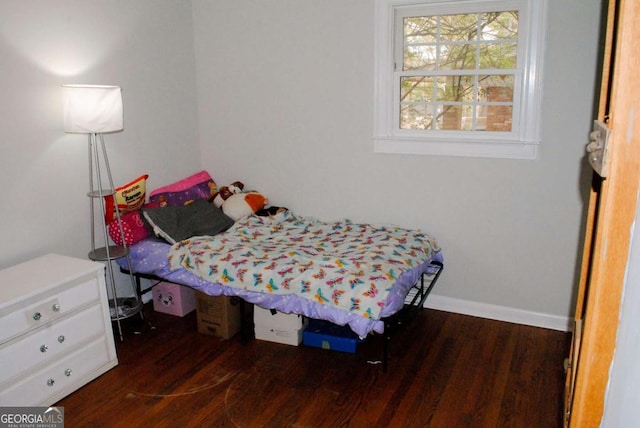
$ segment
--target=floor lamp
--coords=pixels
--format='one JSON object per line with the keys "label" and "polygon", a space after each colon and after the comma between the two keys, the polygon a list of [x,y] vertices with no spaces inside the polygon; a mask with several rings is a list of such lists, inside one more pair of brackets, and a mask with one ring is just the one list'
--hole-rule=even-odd
{"label": "floor lamp", "polygon": [[[91,85],[63,85],[63,122],[65,133],[88,133],[89,165],[89,190],[91,223],[91,250],[88,255],[91,260],[105,262],[108,273],[108,283],[111,293],[110,303],[111,319],[117,323],[120,340],[123,340],[121,321],[141,312],[141,299],[135,294],[136,284],[132,274],[128,274],[135,297],[127,298],[119,298],[116,286],[112,261],[125,257],[128,271],[132,273],[129,255],[129,249],[126,244],[118,205],[113,203],[115,220],[118,224],[122,245],[110,245],[105,220],[107,218],[105,197],[116,197],[104,141],[103,134],[123,130],[123,110],[121,88],[117,86]],[[96,246],[96,234],[94,205],[97,201],[100,208],[103,246]],[[103,185],[105,176],[102,174],[106,174],[107,183]]]}

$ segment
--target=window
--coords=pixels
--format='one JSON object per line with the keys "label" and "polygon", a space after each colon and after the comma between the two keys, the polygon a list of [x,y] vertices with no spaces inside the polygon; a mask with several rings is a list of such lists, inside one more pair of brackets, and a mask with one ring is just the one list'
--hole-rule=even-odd
{"label": "window", "polygon": [[375,151],[386,153],[405,153],[536,159],[540,127],[542,41],[546,1],[540,0],[377,0],[376,25]]}

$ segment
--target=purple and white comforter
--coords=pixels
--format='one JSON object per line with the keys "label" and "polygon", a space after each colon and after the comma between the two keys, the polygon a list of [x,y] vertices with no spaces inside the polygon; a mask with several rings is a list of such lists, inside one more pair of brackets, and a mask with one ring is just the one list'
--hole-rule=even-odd
{"label": "purple and white comforter", "polygon": [[133,271],[157,275],[165,280],[186,285],[211,295],[235,295],[262,307],[327,320],[340,325],[348,325],[362,338],[372,331],[383,333],[384,323],[379,320],[396,312],[403,306],[406,293],[428,268],[432,260],[442,260],[437,242],[424,232],[391,226],[379,227],[367,224],[356,224],[347,220],[327,223],[285,212],[274,217],[261,217],[253,216],[238,222],[227,231],[215,236],[195,237],[170,245],[150,238],[132,246],[130,257]]}

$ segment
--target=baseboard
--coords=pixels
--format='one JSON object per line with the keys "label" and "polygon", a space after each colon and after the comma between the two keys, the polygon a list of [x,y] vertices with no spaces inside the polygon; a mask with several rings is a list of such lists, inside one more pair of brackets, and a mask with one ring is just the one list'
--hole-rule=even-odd
{"label": "baseboard", "polygon": [[522,310],[514,308],[488,304],[458,299],[431,294],[427,299],[424,307],[433,309],[490,319],[532,326],[562,331],[570,331],[571,325],[571,321],[568,317],[564,317],[536,312]]}

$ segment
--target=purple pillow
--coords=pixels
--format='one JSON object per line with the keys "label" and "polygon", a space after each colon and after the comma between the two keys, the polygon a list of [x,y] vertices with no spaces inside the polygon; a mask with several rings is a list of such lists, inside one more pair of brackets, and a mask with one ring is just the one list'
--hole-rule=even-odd
{"label": "purple pillow", "polygon": [[186,205],[196,200],[208,198],[217,191],[217,185],[211,177],[208,172],[203,170],[179,181],[163,187],[156,189],[150,193],[149,202],[157,204],[160,206],[181,206]]}

